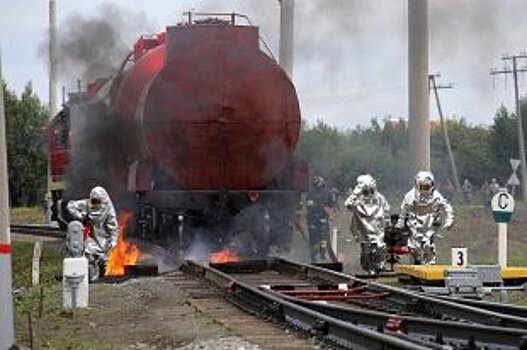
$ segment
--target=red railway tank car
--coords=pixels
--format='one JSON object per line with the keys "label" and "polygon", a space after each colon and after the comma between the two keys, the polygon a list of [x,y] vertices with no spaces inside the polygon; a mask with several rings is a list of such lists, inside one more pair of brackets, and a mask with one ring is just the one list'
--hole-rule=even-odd
{"label": "red railway tank car", "polygon": [[[50,124],[50,152],[54,179],[68,178],[66,189],[54,191],[54,200],[74,195],[73,187],[87,193],[88,187],[97,183],[109,186],[113,196],[133,198],[138,232],[144,236],[165,236],[170,227],[178,226],[177,232],[181,233],[183,222],[187,233],[197,227],[213,236],[242,236],[260,221],[268,245],[287,241],[288,221],[299,201],[300,192],[307,189],[309,180],[307,164],[292,157],[300,132],[300,110],[295,88],[285,73],[274,60],[260,50],[258,27],[235,24],[236,15],[230,15],[228,21],[216,19],[193,20],[168,28],[164,33],[151,37],[141,37],[117,74],[89,85],[87,92],[74,94],[68,105]],[[94,163],[88,171],[81,163]],[[96,156],[97,161],[86,159],[87,155]],[[92,132],[104,125],[104,132]],[[67,144],[70,155],[63,154]]]}
{"label": "red railway tank car", "polygon": [[300,111],[294,87],[280,67],[259,49],[258,32],[256,27],[215,25],[168,27],[165,42],[139,56],[136,63],[126,73],[116,93],[116,103],[119,113],[130,122],[136,122],[141,126],[138,135],[142,158],[151,158],[177,182],[187,189],[206,190],[215,189],[248,190],[262,187],[267,184],[283,170],[297,143],[300,125]]}

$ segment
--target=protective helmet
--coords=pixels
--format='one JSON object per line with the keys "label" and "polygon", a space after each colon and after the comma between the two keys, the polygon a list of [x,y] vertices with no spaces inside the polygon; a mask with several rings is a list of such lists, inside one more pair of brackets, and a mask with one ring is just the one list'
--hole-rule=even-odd
{"label": "protective helmet", "polygon": [[105,205],[109,200],[109,198],[108,194],[105,189],[99,186],[93,188],[90,193],[90,207],[93,209],[99,209]]}
{"label": "protective helmet", "polygon": [[421,195],[428,195],[432,193],[434,191],[435,187],[434,175],[431,172],[427,171],[421,171],[419,172],[418,172],[415,178],[415,188],[417,192]]}
{"label": "protective helmet", "polygon": [[357,180],[357,184],[361,190],[361,194],[365,197],[370,197],[374,195],[376,191],[376,181],[371,175],[367,174],[363,175],[358,176]]}
{"label": "protective helmet", "polygon": [[314,176],[313,179],[313,185],[316,187],[321,187],[325,185],[325,180],[320,176]]}

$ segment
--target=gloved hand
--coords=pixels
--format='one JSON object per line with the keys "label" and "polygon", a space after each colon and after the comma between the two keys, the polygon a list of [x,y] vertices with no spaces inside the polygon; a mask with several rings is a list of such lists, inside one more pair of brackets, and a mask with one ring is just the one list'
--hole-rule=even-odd
{"label": "gloved hand", "polygon": [[357,186],[359,185],[355,186],[353,190],[352,189],[352,194],[356,196],[357,197],[361,194],[362,188],[362,186]]}
{"label": "gloved hand", "polygon": [[357,195],[353,194],[355,195],[350,196],[345,202],[345,206],[350,210],[353,210],[353,208],[358,206],[359,202]]}

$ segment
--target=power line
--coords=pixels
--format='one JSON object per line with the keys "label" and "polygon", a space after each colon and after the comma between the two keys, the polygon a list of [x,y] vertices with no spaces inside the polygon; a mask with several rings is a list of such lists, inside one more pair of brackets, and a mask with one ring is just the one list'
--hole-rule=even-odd
{"label": "power line", "polygon": [[454,85],[450,84],[437,85],[436,78],[440,77],[440,74],[436,74],[434,75],[429,75],[429,89],[433,90],[439,115],[446,147],[450,162],[450,166],[452,174],[453,184],[456,192],[459,194],[461,193],[461,187],[455,161],[451,147],[448,131],[447,123],[445,122],[441,105],[438,92],[439,89],[452,89]]}
{"label": "power line", "polygon": [[518,73],[527,72],[527,68],[518,68],[518,60],[522,60],[527,59],[527,53],[521,53],[518,55],[509,56],[507,55],[501,58],[506,63],[512,61],[512,68],[506,65],[501,69],[492,69],[490,73],[492,75],[504,75],[505,77],[509,74],[513,74],[516,109],[516,114],[518,133],[518,141],[520,158],[522,183],[521,185],[522,189],[522,197],[524,202],[527,202],[527,177],[526,164],[524,138],[523,125],[521,110],[521,106],[519,94],[518,79]]}

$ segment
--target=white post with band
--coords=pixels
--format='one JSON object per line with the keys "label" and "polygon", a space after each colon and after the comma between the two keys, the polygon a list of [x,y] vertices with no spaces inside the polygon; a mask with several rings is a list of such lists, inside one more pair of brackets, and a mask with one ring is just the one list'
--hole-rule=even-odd
{"label": "white post with band", "polygon": [[501,188],[497,194],[492,198],[491,205],[494,219],[498,225],[498,264],[502,269],[507,267],[507,227],[513,213],[515,202],[513,196],[508,193],[506,189]]}
{"label": "white post with band", "polygon": [[0,85],[0,115],[0,350],[12,348],[15,344],[14,329],[13,305],[12,286],[12,265],[10,233],[9,193],[8,182],[8,177],[6,145],[4,95],[3,90],[1,51],[0,52]]}

